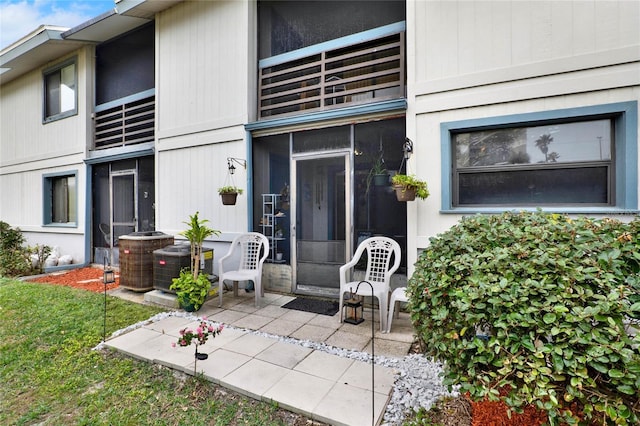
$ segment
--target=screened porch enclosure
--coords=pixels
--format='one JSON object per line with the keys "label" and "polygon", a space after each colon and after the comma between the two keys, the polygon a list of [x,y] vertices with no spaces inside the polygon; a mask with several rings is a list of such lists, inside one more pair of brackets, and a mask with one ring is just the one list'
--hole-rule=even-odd
{"label": "screened porch enclosure", "polygon": [[103,164],[94,165],[92,169],[92,193],[93,215],[92,221],[93,261],[97,263],[103,263],[106,259],[113,265],[119,265],[118,243],[120,236],[140,231],[155,231],[155,221],[154,162],[152,156],[138,158]]}
{"label": "screened porch enclosure", "polygon": [[259,5],[259,84],[258,115],[260,119],[320,111],[361,104],[405,97],[406,72],[405,67],[405,1],[379,1],[373,2],[343,1],[337,2],[261,1]]}
{"label": "screened porch enclosure", "polygon": [[[254,138],[252,144],[253,160],[254,230],[260,232],[261,194],[280,194],[284,188],[291,187],[291,197],[282,210],[287,226],[283,231],[284,241],[277,244],[284,247],[284,263],[290,265],[293,276],[292,292],[326,294],[330,289],[336,293],[339,286],[338,268],[349,260],[360,242],[370,236],[389,236],[400,244],[403,253],[400,274],[406,272],[406,203],[397,201],[389,177],[401,169],[404,173],[402,145],[405,139],[405,121],[403,117]],[[380,172],[374,181],[375,172]]]}

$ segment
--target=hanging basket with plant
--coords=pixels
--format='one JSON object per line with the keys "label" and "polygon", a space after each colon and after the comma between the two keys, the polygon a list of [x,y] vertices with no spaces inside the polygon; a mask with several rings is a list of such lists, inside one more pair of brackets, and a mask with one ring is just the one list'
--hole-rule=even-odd
{"label": "hanging basket with plant", "polygon": [[237,200],[237,195],[242,194],[243,190],[235,186],[224,186],[220,188],[219,187],[218,192],[221,197],[223,205],[235,205]]}
{"label": "hanging basket with plant", "polygon": [[413,201],[416,197],[425,200],[429,195],[429,193],[426,182],[418,179],[415,175],[397,174],[392,177],[392,185],[395,190],[398,201]]}

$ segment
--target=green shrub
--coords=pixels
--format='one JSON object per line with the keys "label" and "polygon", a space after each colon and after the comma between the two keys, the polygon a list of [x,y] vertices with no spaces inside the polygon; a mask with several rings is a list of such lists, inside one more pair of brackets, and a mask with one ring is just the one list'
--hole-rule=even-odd
{"label": "green shrub", "polygon": [[25,241],[24,237],[19,229],[13,228],[6,222],[0,221],[0,276],[13,277],[28,274],[30,270],[30,263],[27,262],[28,256],[27,250],[22,245]]}
{"label": "green shrub", "polygon": [[[518,413],[525,404],[533,404],[547,411],[551,425],[563,421],[576,425],[579,411],[584,419],[617,424],[638,424],[640,413],[640,336],[629,336],[624,322],[640,313],[640,219],[627,224],[615,220],[571,219],[565,215],[523,212],[468,217],[446,232],[431,239],[430,247],[419,256],[415,271],[408,284],[412,320],[430,355],[445,362],[444,382],[449,385],[458,384],[476,400],[486,396],[493,400],[501,399]],[[499,396],[499,389],[509,390],[504,397]]]}

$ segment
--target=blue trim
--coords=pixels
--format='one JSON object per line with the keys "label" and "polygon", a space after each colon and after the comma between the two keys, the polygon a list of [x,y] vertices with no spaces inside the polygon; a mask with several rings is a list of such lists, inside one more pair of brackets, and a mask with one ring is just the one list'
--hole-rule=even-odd
{"label": "blue trim", "polygon": [[616,174],[615,178],[616,206],[610,207],[546,207],[542,210],[571,213],[612,214],[636,214],[638,210],[638,198],[637,194],[638,180],[638,101],[631,101],[591,106],[502,116],[441,123],[440,127],[441,147],[441,212],[465,214],[478,213],[494,213],[514,209],[514,206],[479,208],[453,207],[452,202],[453,185],[452,178],[452,132],[469,131],[490,127],[498,127],[516,124],[527,125],[538,125],[542,122],[551,120],[595,117],[601,115],[619,115],[615,120],[616,139],[615,144]]}
{"label": "blue trim", "polygon": [[260,60],[259,65],[260,69],[269,67],[311,56],[326,51],[333,50],[352,45],[368,41],[377,39],[402,32],[406,30],[406,22],[402,21],[373,29],[327,41],[304,48],[288,52]]}
{"label": "blue trim", "polygon": [[[43,206],[42,215],[42,221],[43,227],[72,228],[77,228],[79,223],[78,210],[78,188],[79,186],[78,169],[60,172],[48,173],[42,175],[43,182],[42,187]],[[52,205],[50,197],[48,196],[52,190],[52,180],[59,177],[73,177],[75,180],[76,189],[75,204],[75,213],[76,218],[75,222],[70,222],[60,223],[52,222]]]}
{"label": "blue trim", "polygon": [[85,204],[85,221],[84,250],[84,263],[88,265],[91,261],[92,253],[93,218],[92,209],[93,201],[92,197],[93,173],[93,166],[89,163],[86,168]]}
{"label": "blue trim", "polygon": [[444,211],[452,209],[453,203],[452,197],[453,191],[453,186],[451,174],[453,168],[451,150],[451,131],[453,128],[452,123],[441,123],[440,128],[440,137],[441,145],[440,149],[441,153],[441,209]]}
{"label": "blue trim", "polygon": [[111,108],[116,107],[150,97],[155,95],[155,88],[144,91],[121,98],[105,103],[95,106],[94,112],[100,112]]}
{"label": "blue trim", "polygon": [[362,115],[392,111],[396,110],[404,112],[407,108],[407,102],[405,98],[398,99],[363,105],[353,106],[343,108],[304,114],[300,115],[259,121],[246,124],[244,128],[248,131],[253,131],[309,123]]}
{"label": "blue trim", "polygon": [[149,143],[119,148],[114,148],[106,150],[91,151],[90,156],[83,161],[87,164],[97,164],[142,157],[154,155],[155,151],[153,142],[149,142]]}
{"label": "blue trim", "polygon": [[248,214],[247,219],[247,228],[248,232],[253,232],[253,178],[252,155],[252,137],[250,132],[246,131],[247,144],[246,145],[247,149],[246,153],[247,171],[247,210]]}
{"label": "blue trim", "polygon": [[[636,209],[618,209],[614,207],[605,208],[593,207],[542,207],[541,210],[564,214],[597,215],[603,215],[612,216],[616,215],[627,216],[634,216],[640,214],[640,210]],[[527,211],[534,212],[538,211],[538,207],[521,207],[505,206],[504,208],[494,207],[455,208],[444,210],[440,210],[440,214],[461,214],[465,215],[482,214],[500,214],[506,211]]]}

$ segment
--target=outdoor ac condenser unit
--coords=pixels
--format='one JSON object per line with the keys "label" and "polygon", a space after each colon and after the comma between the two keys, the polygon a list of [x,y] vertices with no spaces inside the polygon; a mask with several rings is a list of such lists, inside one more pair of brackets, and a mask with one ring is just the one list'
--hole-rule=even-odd
{"label": "outdoor ac condenser unit", "polygon": [[[170,293],[176,293],[168,287],[172,285],[172,279],[178,277],[181,270],[190,268],[190,246],[187,244],[178,244],[164,247],[153,252],[154,260],[153,274],[154,284],[154,289]],[[202,256],[203,260],[201,263],[201,272],[209,275],[213,275],[213,249],[208,249],[204,248]]]}

